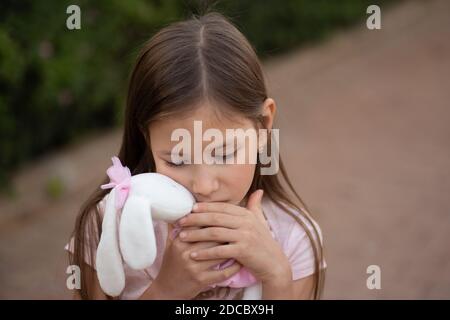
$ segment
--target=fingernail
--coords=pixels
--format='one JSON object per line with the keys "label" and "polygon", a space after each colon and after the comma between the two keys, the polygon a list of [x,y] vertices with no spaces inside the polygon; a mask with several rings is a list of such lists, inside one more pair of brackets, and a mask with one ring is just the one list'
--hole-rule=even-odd
{"label": "fingernail", "polygon": [[184,218],[181,219],[177,222],[181,225],[184,224],[186,220],[185,216]]}
{"label": "fingernail", "polygon": [[182,232],[178,235],[182,238],[185,238],[186,236],[186,232]]}
{"label": "fingernail", "polygon": [[189,255],[193,258],[197,257],[197,253],[195,252],[193,252]]}
{"label": "fingernail", "polygon": [[198,204],[194,204],[193,206],[193,210],[198,210]]}

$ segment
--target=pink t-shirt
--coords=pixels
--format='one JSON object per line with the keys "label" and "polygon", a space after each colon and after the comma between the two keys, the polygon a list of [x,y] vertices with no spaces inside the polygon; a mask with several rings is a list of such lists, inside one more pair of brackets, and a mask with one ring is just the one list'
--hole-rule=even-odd
{"label": "pink t-shirt", "polygon": [[[263,196],[262,205],[262,209],[275,240],[278,242],[289,261],[291,265],[293,280],[297,280],[308,276],[314,274],[314,253],[309,239],[305,231],[295,219],[281,209],[269,199]],[[168,225],[165,221],[154,220],[154,228],[158,254],[153,265],[144,270],[133,270],[124,262],[126,281],[125,287],[118,299],[138,299],[151,284],[153,279],[158,275],[161,265],[167,237]],[[217,300],[220,299],[241,299],[243,294],[244,288],[216,287],[199,294],[195,299]],[[312,235],[315,235],[312,225],[301,215],[295,210],[290,211],[299,217],[309,229]],[[100,213],[103,214],[103,210],[107,195],[99,204]],[[320,228],[316,222],[311,219],[319,233],[321,243],[322,241],[322,236]],[[73,238],[70,243],[66,245],[65,249],[73,252]],[[89,256],[86,256],[85,261],[90,264]],[[326,264],[324,260],[321,268],[326,268]],[[93,259],[95,263],[95,254]]]}

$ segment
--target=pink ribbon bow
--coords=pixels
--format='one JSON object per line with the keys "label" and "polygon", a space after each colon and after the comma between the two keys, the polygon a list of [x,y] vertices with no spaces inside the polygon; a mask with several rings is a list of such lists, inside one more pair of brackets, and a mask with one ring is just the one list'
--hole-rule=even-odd
{"label": "pink ribbon bow", "polygon": [[115,206],[117,210],[122,208],[128,196],[130,188],[131,178],[131,174],[129,168],[122,166],[120,159],[115,156],[112,159],[113,165],[108,168],[106,172],[110,179],[110,183],[101,185],[101,189],[116,188],[116,193]]}

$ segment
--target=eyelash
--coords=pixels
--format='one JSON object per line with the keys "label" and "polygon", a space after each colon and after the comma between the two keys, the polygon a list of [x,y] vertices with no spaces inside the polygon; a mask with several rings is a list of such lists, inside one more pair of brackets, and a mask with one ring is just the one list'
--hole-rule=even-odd
{"label": "eyelash", "polygon": [[231,158],[231,157],[236,155],[237,154],[237,150],[234,151],[234,152],[224,156],[223,157],[224,160]]}
{"label": "eyelash", "polygon": [[[176,164],[169,161],[166,161],[167,165],[171,167],[181,167],[185,165],[184,162],[179,163],[181,164]],[[223,156],[222,156],[224,161],[225,160],[231,157],[231,156],[235,156],[237,154],[237,150],[233,153],[231,153],[227,155]]]}
{"label": "eyelash", "polygon": [[167,165],[171,167],[180,167],[184,165],[184,164],[182,161],[180,164],[176,164],[168,161],[166,161]]}

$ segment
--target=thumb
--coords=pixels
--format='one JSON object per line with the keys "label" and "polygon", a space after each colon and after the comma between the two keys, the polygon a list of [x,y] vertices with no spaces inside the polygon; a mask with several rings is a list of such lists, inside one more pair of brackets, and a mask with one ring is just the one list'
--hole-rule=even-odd
{"label": "thumb", "polygon": [[247,209],[255,213],[259,220],[267,227],[268,227],[268,225],[265,217],[262,211],[262,204],[261,204],[264,192],[264,190],[263,189],[259,189],[251,194],[247,203]]}
{"label": "thumb", "polygon": [[247,203],[247,209],[258,214],[261,213],[262,207],[261,203],[264,192],[264,190],[262,189],[258,189],[258,190],[254,192],[251,194]]}

